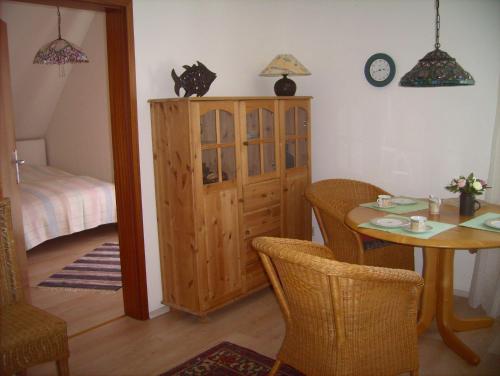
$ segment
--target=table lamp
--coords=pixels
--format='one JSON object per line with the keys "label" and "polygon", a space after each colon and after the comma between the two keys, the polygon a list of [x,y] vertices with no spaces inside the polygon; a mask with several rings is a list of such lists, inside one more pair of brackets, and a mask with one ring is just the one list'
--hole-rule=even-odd
{"label": "table lamp", "polygon": [[292,54],[281,54],[276,56],[260,74],[260,76],[284,76],[274,84],[274,89],[276,96],[293,96],[296,91],[296,86],[295,82],[286,76],[300,76],[311,75],[307,68],[302,65]]}

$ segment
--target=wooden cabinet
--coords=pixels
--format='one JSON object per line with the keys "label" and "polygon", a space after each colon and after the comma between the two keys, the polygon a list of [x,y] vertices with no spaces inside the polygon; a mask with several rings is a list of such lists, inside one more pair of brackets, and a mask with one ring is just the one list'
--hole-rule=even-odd
{"label": "wooden cabinet", "polygon": [[269,284],[257,253],[251,247],[251,240],[257,236],[279,236],[306,239],[311,239],[311,211],[304,198],[305,187],[310,181],[310,97],[260,97],[150,99],[152,127],[158,227],[164,304],[198,315],[203,315]]}

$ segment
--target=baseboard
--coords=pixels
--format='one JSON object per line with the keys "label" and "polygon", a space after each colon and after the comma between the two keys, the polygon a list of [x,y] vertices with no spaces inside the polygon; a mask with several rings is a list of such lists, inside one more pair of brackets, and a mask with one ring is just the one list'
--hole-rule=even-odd
{"label": "baseboard", "polygon": [[171,309],[167,306],[163,306],[149,313],[150,319],[153,319],[169,312],[170,310]]}
{"label": "baseboard", "polygon": [[469,296],[469,291],[464,290],[454,289],[454,295],[457,296],[468,298]]}

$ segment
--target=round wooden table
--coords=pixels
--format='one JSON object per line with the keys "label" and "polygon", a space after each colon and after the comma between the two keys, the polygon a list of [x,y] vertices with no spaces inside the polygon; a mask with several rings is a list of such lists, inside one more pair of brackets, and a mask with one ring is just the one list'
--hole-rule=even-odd
{"label": "round wooden table", "polygon": [[[476,365],[480,362],[480,358],[455,335],[454,331],[465,331],[488,327],[492,325],[494,321],[491,317],[480,317],[465,319],[456,316],[453,309],[453,267],[454,253],[456,249],[471,250],[500,247],[500,233],[480,230],[459,226],[438,234],[429,239],[423,239],[371,229],[358,227],[358,225],[367,222],[376,217],[382,217],[389,214],[378,210],[362,207],[356,207],[347,214],[345,218],[346,225],[356,232],[381,240],[423,248],[424,258],[424,267],[423,276],[425,281],[418,321],[418,333],[420,334],[427,329],[435,316],[441,337],[446,344],[461,357],[471,364]],[[459,224],[474,217],[460,217],[458,206],[451,200],[446,200],[441,207],[441,214],[432,216],[425,210],[401,214],[402,216],[423,215],[430,220],[453,224]],[[476,212],[475,216],[490,212],[500,213],[500,206],[482,203],[482,208]]]}

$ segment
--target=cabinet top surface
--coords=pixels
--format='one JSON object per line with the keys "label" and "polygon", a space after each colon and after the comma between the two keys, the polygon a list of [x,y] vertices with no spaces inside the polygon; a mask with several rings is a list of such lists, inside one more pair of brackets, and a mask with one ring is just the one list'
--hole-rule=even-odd
{"label": "cabinet top surface", "polygon": [[190,101],[194,102],[199,101],[211,101],[234,100],[297,100],[312,99],[312,96],[239,96],[241,97],[236,96],[234,97],[190,97],[186,98],[182,97],[171,98],[149,99],[148,102],[153,103],[169,101]]}

